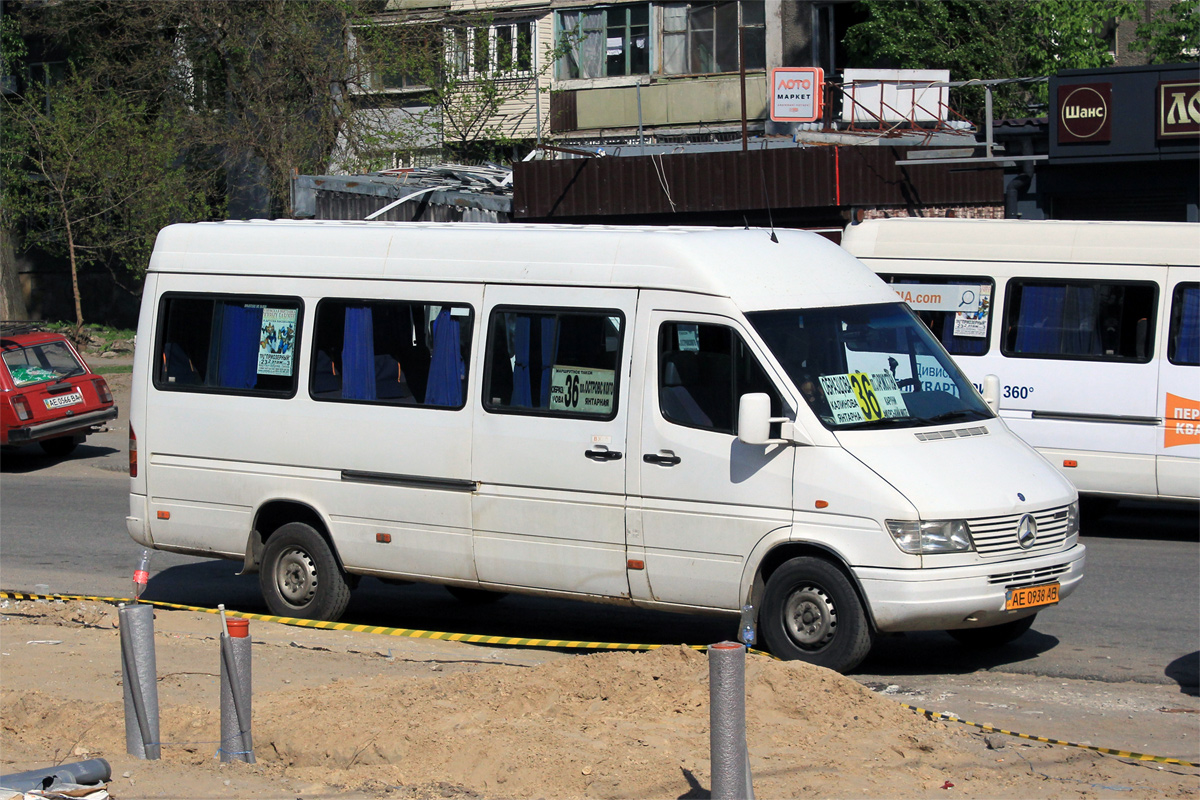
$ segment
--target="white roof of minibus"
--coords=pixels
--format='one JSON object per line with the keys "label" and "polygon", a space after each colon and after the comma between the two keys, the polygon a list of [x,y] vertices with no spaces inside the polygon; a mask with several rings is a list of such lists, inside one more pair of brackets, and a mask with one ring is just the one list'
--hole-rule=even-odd
{"label": "white roof of minibus", "polygon": [[1160,222],[892,218],[866,221],[848,227],[843,235],[842,246],[858,258],[1048,263],[1072,263],[1190,266],[1200,265],[1200,224]]}
{"label": "white roof of minibus", "polygon": [[731,298],[742,311],[803,307],[822,307],[896,301],[895,295],[869,269],[824,237],[804,231],[776,229],[778,244],[765,229],[457,223],[419,223],[281,220],[170,225],[159,233],[149,272],[304,277],[371,278],[406,280],[645,288],[694,292]]}

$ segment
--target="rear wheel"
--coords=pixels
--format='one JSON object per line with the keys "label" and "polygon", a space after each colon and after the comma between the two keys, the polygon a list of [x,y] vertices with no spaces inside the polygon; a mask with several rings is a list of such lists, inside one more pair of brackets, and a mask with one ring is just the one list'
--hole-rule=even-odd
{"label": "rear wheel", "polygon": [[446,585],[444,588],[454,597],[461,602],[473,605],[484,605],[496,602],[504,598],[507,593],[475,588]]}
{"label": "rear wheel", "polygon": [[76,449],[78,442],[73,436],[66,436],[40,441],[39,445],[46,454],[53,457],[64,457],[70,454]]}
{"label": "rear wheel", "polygon": [[1020,637],[1030,629],[1037,615],[1033,614],[1027,617],[993,626],[978,628],[951,630],[946,632],[963,645],[973,649],[988,649],[998,647],[1008,643]]}
{"label": "rear wheel", "polygon": [[830,562],[814,557],[799,557],[786,562],[775,571],[767,582],[759,624],[765,642],[771,653],[784,660],[800,660],[841,672],[850,671],[865,658],[872,645],[872,634],[865,612],[856,592],[845,575]]}
{"label": "rear wheel", "polygon": [[324,538],[312,526],[299,522],[284,524],[267,539],[259,575],[261,593],[274,615],[331,621],[336,621],[344,613],[350,598],[351,580],[341,568]]}

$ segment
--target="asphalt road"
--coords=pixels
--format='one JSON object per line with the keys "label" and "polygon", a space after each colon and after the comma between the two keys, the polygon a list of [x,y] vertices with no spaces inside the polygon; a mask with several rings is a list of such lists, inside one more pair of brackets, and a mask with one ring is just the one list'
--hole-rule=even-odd
{"label": "asphalt road", "polygon": [[[883,637],[858,672],[894,680],[931,675],[965,675],[982,670],[1061,678],[1174,685],[1192,695],[1200,683],[1200,522],[1195,509],[1123,502],[1117,511],[1083,529],[1089,555],[1083,586],[1060,606],[1041,613],[1032,631],[1006,647],[982,654],[967,651],[941,632]],[[59,463],[32,450],[4,454],[0,461],[0,589],[31,592],[42,583],[53,593],[127,597],[140,548],[125,532],[127,505],[123,429],[92,437],[71,459]],[[393,586],[371,578],[362,580],[344,619],[354,623],[508,636],[576,640],[705,644],[735,637],[735,625],[728,619],[683,616],[614,606],[513,596],[493,605],[471,606],[460,603],[439,587],[423,585]],[[265,613],[255,576],[237,576],[241,563],[196,558],[153,551],[147,599],[210,607],[222,602],[232,609]]]}

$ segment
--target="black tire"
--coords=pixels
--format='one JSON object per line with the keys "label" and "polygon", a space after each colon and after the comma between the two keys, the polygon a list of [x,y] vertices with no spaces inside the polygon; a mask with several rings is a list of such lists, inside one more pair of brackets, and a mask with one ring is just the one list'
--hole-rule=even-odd
{"label": "black tire", "polygon": [[1037,615],[1033,615],[990,627],[951,630],[946,632],[961,644],[972,649],[990,649],[1002,646],[1017,639],[1030,629]]}
{"label": "black tire", "polygon": [[771,653],[784,660],[800,660],[844,673],[860,664],[871,648],[873,636],[869,622],[857,593],[843,572],[828,561],[813,557],[798,557],[785,562],[771,576],[767,583],[759,623],[764,642]]}
{"label": "black tire", "polygon": [[487,605],[498,601],[506,597],[508,593],[468,587],[447,585],[443,587],[454,597],[461,602],[473,605]]}
{"label": "black tire", "polygon": [[325,540],[314,528],[304,523],[294,522],[281,526],[267,539],[259,574],[260,590],[270,610],[274,615],[329,621],[336,621],[342,616],[350,599],[351,581],[341,568]]}
{"label": "black tire", "polygon": [[44,452],[49,456],[59,458],[68,456],[75,450],[79,442],[72,435],[39,441],[39,445]]}

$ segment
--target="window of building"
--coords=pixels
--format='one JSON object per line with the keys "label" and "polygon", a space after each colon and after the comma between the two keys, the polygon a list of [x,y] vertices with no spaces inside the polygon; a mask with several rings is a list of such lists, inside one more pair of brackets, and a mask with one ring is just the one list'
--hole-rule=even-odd
{"label": "window of building", "polygon": [[1200,366],[1200,283],[1182,283],[1177,285],[1173,291],[1168,346],[1168,357],[1171,363],[1183,365]]}
{"label": "window of building", "polygon": [[355,31],[355,45],[368,66],[367,85],[372,91],[421,89],[427,87],[427,77],[441,65],[440,30],[428,25],[387,25]]}
{"label": "window of building", "polygon": [[[989,351],[990,334],[995,282],[990,278],[976,276],[914,275],[884,275],[879,276],[894,287],[951,355],[984,355]],[[963,287],[946,296],[945,287]],[[960,311],[958,306],[969,305],[972,310]],[[938,287],[927,292],[920,287]]]}
{"label": "window of building", "polygon": [[1153,352],[1157,297],[1157,287],[1154,283],[1027,279],[1020,278],[1009,281],[1004,319],[1005,329],[1002,351],[1005,356],[1140,362],[1148,362]]}
{"label": "window of building", "polygon": [[772,416],[782,416],[782,402],[774,385],[738,333],[724,325],[674,322],[661,325],[659,337],[658,390],[660,411],[666,420],[680,425],[736,435],[737,408],[742,394],[763,392],[771,396]]}
{"label": "window of building", "polygon": [[745,67],[752,70],[765,68],[765,9],[763,0],[737,0],[726,2],[702,2],[668,3],[662,5],[662,72],[666,74],[705,74],[740,71],[739,38],[744,42]]}
{"label": "window of building", "polygon": [[473,26],[454,29],[448,34],[452,49],[451,62],[462,77],[473,78],[515,76],[528,74],[534,69],[535,25],[532,20],[497,23],[489,26]]}
{"label": "window of building", "polygon": [[645,2],[617,6],[599,7],[558,12],[558,25],[563,41],[569,45],[558,66],[558,78],[565,79],[647,74],[650,70],[650,5]]}
{"label": "window of building", "polygon": [[349,299],[326,299],[318,303],[309,391],[314,400],[327,401],[419,405],[456,409],[464,407],[470,358],[473,310],[467,305]]}
{"label": "window of building", "polygon": [[282,297],[215,296],[171,294],[164,296],[160,310],[154,374],[155,387],[164,390],[209,391],[289,397],[295,394],[297,375],[297,351],[302,319],[302,304],[298,299]]}
{"label": "window of building", "polygon": [[546,308],[506,308],[494,310],[490,319],[487,356],[488,372],[485,380],[484,405],[488,411],[613,419],[618,409],[619,365],[623,343],[624,319],[621,312],[613,310],[570,310]]}

